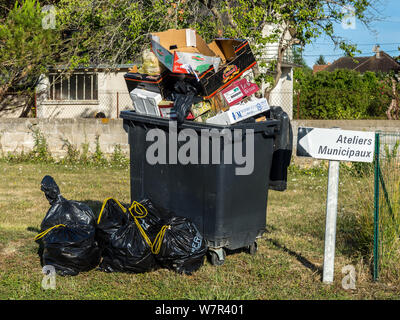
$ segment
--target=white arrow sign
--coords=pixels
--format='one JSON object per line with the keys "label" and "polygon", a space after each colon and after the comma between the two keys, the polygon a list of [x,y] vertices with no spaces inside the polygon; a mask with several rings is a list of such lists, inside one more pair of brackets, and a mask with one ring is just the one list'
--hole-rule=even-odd
{"label": "white arrow sign", "polygon": [[374,132],[368,132],[318,128],[300,128],[298,130],[297,156],[301,156],[312,157],[318,159],[334,160],[356,162],[372,162],[374,156],[375,134]]}

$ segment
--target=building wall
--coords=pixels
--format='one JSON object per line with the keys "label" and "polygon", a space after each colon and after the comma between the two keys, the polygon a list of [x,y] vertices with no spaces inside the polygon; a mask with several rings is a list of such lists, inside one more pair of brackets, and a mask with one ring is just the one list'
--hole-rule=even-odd
{"label": "building wall", "polygon": [[[53,155],[59,157],[66,155],[65,140],[79,148],[85,143],[89,143],[90,150],[93,152],[95,149],[96,136],[99,136],[99,142],[102,151],[107,154],[111,154],[114,150],[115,145],[119,144],[124,152],[128,155],[129,149],[127,133],[123,130],[123,123],[122,119],[85,119],[81,118],[71,119],[35,119],[20,118],[16,119],[0,119],[0,154],[9,152],[13,153],[22,151],[27,152],[33,149],[34,143],[32,130],[39,129],[46,139],[50,150]],[[293,120],[292,124],[294,136],[294,148],[296,147],[298,127],[304,127],[327,128],[337,127],[348,130],[400,132],[400,128],[399,121],[371,120],[345,120],[341,121],[331,120]]]}
{"label": "building wall", "polygon": [[270,95],[269,102],[270,106],[280,106],[289,116],[291,120],[293,117],[293,68],[289,67],[282,67],[282,74],[278,83],[276,87],[272,91]]}
{"label": "building wall", "polygon": [[[98,99],[93,101],[47,101],[47,93],[43,94],[38,97],[38,118],[76,118],[81,117],[88,118],[93,117],[99,112],[103,112],[108,118],[117,118],[121,110],[125,110],[131,107],[128,99],[129,95],[125,81],[123,76],[128,70],[122,70],[117,72],[98,72]],[[44,79],[39,90],[37,91],[47,92],[48,80]]]}
{"label": "building wall", "polygon": [[[289,115],[290,119],[294,118],[293,117],[293,68],[288,64],[282,67],[282,74],[276,86],[270,94],[269,104],[273,106],[281,106],[284,111]],[[277,59],[278,53],[278,43],[268,43],[260,56],[257,59],[268,62]],[[263,36],[266,37],[270,35],[277,27],[276,25],[266,25],[263,30]],[[293,61],[293,54],[292,50],[287,50],[284,58],[284,62],[289,63]],[[284,37],[287,41],[291,39],[290,33],[288,31]],[[267,68],[260,68],[260,72],[266,72]],[[262,89],[263,91],[265,88],[265,84],[263,84]],[[283,31],[283,27],[279,29]]]}

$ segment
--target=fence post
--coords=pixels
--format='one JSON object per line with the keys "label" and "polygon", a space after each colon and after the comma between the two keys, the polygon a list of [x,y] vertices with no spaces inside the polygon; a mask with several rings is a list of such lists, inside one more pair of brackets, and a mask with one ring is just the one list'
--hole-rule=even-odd
{"label": "fence post", "polygon": [[299,121],[300,117],[300,91],[298,91],[297,98],[297,118]]}
{"label": "fence post", "polygon": [[380,154],[380,137],[379,133],[375,133],[375,153],[374,188],[374,248],[373,252],[374,256],[373,277],[374,281],[378,281],[379,271],[379,186],[380,166],[379,162]]}
{"label": "fence post", "polygon": [[115,93],[117,94],[117,107],[116,105],[117,109],[117,117],[116,117],[118,120],[119,116],[119,92]]}

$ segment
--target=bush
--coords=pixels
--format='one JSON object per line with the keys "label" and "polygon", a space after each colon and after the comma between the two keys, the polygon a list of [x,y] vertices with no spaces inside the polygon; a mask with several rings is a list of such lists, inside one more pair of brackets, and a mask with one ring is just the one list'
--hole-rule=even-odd
{"label": "bush", "polygon": [[361,74],[353,70],[339,69],[332,72],[324,71],[313,74],[312,71],[304,69],[295,69],[294,78],[296,79],[295,83],[295,87],[294,104],[297,105],[298,94],[299,95],[300,111],[300,118],[305,119],[362,119],[381,118],[386,119],[386,111],[389,106],[392,99],[390,80],[390,75],[380,74],[376,74],[372,72],[368,72]]}

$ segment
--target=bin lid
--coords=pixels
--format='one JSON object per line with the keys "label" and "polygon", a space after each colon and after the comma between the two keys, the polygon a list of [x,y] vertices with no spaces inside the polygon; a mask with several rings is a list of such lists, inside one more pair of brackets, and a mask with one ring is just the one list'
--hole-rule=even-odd
{"label": "bin lid", "polygon": [[[190,128],[198,131],[202,129],[212,129],[214,128],[219,130],[226,129],[232,130],[237,129],[252,129],[256,132],[265,132],[268,134],[273,134],[276,128],[280,127],[280,121],[273,119],[267,119],[267,121],[251,123],[249,122],[238,123],[230,125],[222,125],[203,123],[191,121],[185,121],[177,126],[181,129]],[[120,111],[120,116],[122,119],[129,120],[145,124],[153,125],[157,126],[168,127],[170,122],[175,122],[177,121],[167,118],[163,118],[155,116],[140,114],[132,110]]]}

